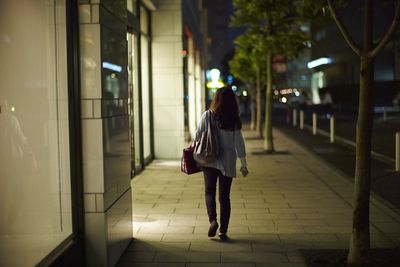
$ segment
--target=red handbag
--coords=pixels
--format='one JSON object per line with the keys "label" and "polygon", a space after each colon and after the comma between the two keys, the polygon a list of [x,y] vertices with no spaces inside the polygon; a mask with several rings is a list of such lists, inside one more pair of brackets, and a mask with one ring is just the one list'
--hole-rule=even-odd
{"label": "red handbag", "polygon": [[197,162],[194,160],[193,155],[194,148],[192,145],[188,147],[183,149],[183,154],[181,160],[181,171],[189,175],[192,174],[202,171],[201,170],[197,165]]}

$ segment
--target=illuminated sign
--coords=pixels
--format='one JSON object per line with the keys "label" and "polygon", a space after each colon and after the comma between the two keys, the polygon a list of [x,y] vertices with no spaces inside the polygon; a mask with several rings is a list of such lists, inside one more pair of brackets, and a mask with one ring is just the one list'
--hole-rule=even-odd
{"label": "illuminated sign", "polygon": [[314,68],[318,66],[328,64],[332,62],[332,59],[324,57],[322,58],[321,58],[311,61],[307,63],[307,67],[310,69]]}
{"label": "illuminated sign", "polygon": [[102,65],[103,68],[111,70],[118,72],[121,72],[122,71],[122,67],[118,65],[107,62],[103,62]]}

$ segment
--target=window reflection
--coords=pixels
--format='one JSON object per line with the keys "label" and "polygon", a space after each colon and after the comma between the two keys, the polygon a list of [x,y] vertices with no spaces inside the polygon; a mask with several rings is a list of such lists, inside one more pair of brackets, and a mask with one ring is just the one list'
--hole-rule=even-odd
{"label": "window reflection", "polygon": [[68,102],[65,9],[65,1],[28,0],[0,1],[0,96],[0,247],[0,266],[34,266],[72,233],[72,228],[69,147]]}
{"label": "window reflection", "polygon": [[148,11],[142,6],[140,10],[141,12],[141,32],[142,30],[141,39],[141,73],[142,77],[141,81],[142,89],[142,106],[143,128],[143,155],[145,159],[149,159],[151,157],[150,128],[150,102],[149,65],[149,37],[147,36],[148,30]]}
{"label": "window reflection", "polygon": [[135,172],[140,171],[142,167],[141,162],[141,153],[140,144],[141,132],[140,127],[139,104],[139,98],[138,75],[138,65],[137,44],[137,37],[131,33],[127,33],[128,45],[128,51],[129,89],[129,113],[130,117],[131,139],[132,166],[132,170]]}

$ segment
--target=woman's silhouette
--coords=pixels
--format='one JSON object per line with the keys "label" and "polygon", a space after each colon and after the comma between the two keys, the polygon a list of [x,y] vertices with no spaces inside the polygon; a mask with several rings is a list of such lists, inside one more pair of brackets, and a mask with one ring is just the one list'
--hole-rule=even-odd
{"label": "woman's silhouette", "polygon": [[[230,192],[233,177],[236,177],[236,158],[239,157],[241,164],[240,171],[244,177],[248,174],[244,139],[241,132],[242,124],[240,119],[238,105],[236,97],[233,91],[229,88],[220,88],[217,92],[210,106],[210,109],[204,113],[196,131],[195,140],[199,140],[201,134],[207,127],[210,117],[217,132],[219,147],[219,152],[218,159],[214,162],[202,165],[201,168],[204,174],[205,192],[205,199],[210,225],[208,233],[209,238],[215,236],[219,226],[217,221],[216,204],[216,190],[217,180],[219,180],[220,223],[219,236],[221,240],[228,240],[227,233],[231,210],[230,199]],[[207,116],[207,112],[211,112],[212,116]]]}

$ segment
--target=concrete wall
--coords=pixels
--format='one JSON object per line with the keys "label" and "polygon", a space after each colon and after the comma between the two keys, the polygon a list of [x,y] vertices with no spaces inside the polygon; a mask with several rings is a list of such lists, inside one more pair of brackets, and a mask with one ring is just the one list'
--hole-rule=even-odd
{"label": "concrete wall", "polygon": [[181,0],[166,0],[164,1],[158,1],[157,10],[152,12],[152,56],[154,123],[154,127],[155,157],[163,159],[177,159],[181,157],[182,149],[184,146],[184,120],[183,89],[183,62],[181,52],[183,48],[182,41],[182,21]]}
{"label": "concrete wall", "polygon": [[85,223],[87,266],[114,266],[121,254],[132,238],[132,208],[130,181],[130,140],[129,135],[127,62],[128,56],[126,36],[127,12],[127,0],[98,0],[86,1],[80,0],[80,15],[81,91],[84,187]]}

